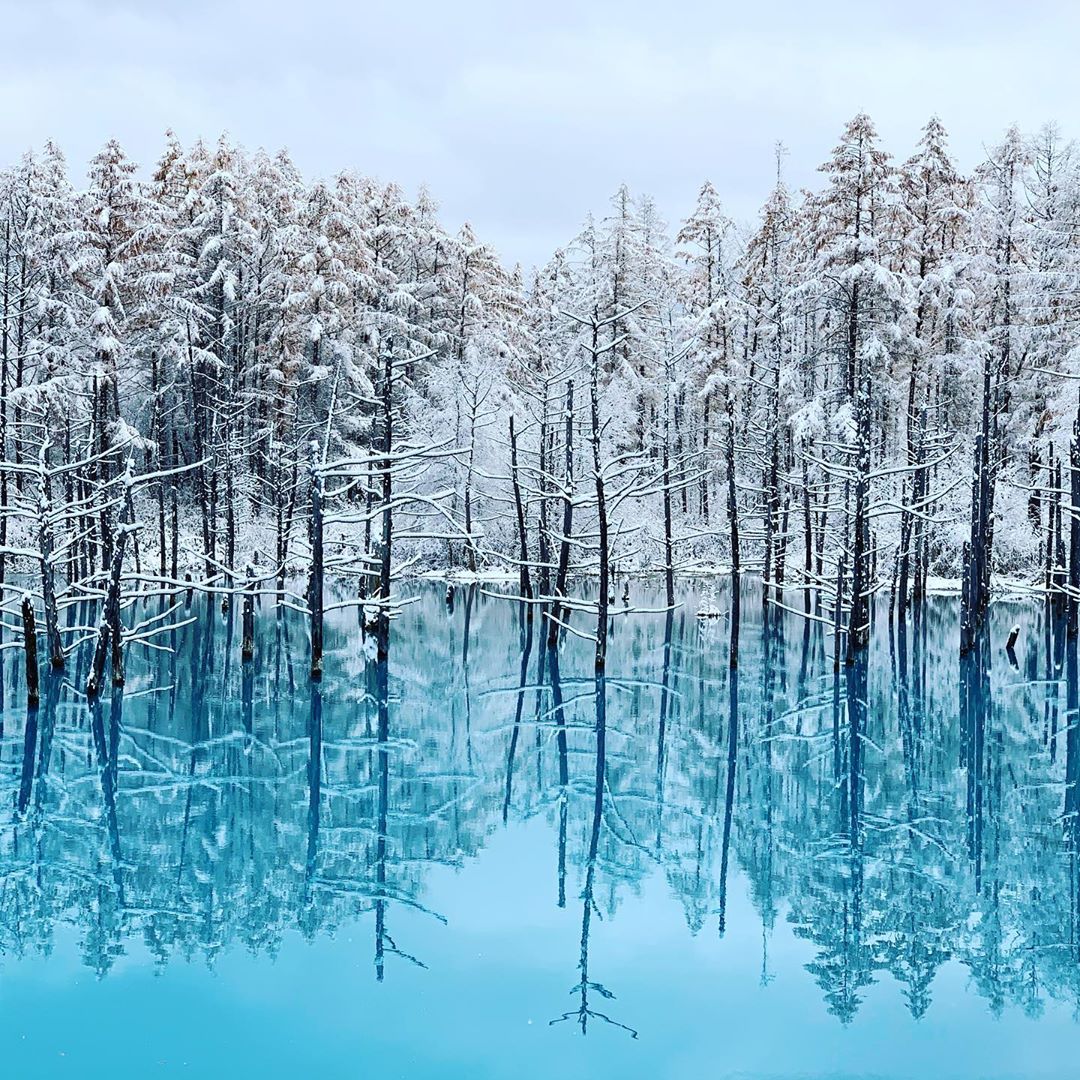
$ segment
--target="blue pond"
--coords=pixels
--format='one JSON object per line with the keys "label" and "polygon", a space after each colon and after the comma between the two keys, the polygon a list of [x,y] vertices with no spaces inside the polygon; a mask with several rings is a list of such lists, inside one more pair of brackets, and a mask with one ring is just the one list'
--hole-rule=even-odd
{"label": "blue pond", "polygon": [[[724,613],[727,587],[684,587],[677,610],[615,617],[606,679],[594,679],[591,643],[570,633],[554,656],[517,604],[478,587],[459,588],[449,608],[442,588],[417,584],[393,626],[388,665],[371,660],[354,609],[336,609],[328,619],[324,681],[310,684],[303,619],[262,601],[253,664],[240,663],[239,615],[196,595],[180,629],[130,653],[127,686],[91,708],[81,693],[88,655],[73,656],[64,677],[46,681],[38,713],[27,715],[19,649],[4,650],[0,748],[0,1049],[4,1077],[561,1077],[1027,1078],[1076,1076],[1080,1028],[1080,830],[1077,826],[1076,648],[1042,604],[994,604],[987,648],[961,666],[955,600],[933,597],[921,618],[891,629],[883,605],[865,664],[835,671],[829,627],[762,611],[759,585],[744,582],[738,673],[729,670],[729,618],[697,618],[701,594]],[[662,608],[661,594],[638,584],[633,602]],[[1015,652],[1003,648],[1012,624],[1021,627]]]}

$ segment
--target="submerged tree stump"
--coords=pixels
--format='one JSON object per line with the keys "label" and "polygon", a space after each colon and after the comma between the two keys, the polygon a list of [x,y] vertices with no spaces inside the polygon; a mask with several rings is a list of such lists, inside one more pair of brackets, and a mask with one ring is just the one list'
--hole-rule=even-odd
{"label": "submerged tree stump", "polygon": [[242,619],[242,661],[246,663],[253,661],[254,649],[254,597],[255,581],[252,569],[248,567],[248,581],[243,600]]}
{"label": "submerged tree stump", "polygon": [[33,604],[29,594],[24,594],[21,605],[26,668],[27,704],[29,709],[36,709],[40,703],[36,629]]}

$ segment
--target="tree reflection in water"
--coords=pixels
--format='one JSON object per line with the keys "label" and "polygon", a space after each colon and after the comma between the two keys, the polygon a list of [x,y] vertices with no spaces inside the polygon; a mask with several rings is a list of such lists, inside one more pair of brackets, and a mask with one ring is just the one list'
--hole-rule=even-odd
{"label": "tree reflection in water", "polygon": [[[616,621],[605,676],[596,677],[589,642],[567,634],[555,650],[516,604],[471,586],[450,609],[441,589],[424,587],[394,623],[388,660],[365,648],[354,619],[328,622],[324,681],[310,685],[303,668],[304,627],[266,604],[258,615],[254,664],[241,665],[231,615],[194,599],[195,621],[172,634],[172,649],[131,656],[127,689],[90,705],[80,695],[86,656],[69,665],[70,682],[48,675],[39,709],[26,713],[18,658],[4,652],[0,781],[7,787],[0,854],[0,950],[18,956],[48,950],[59,925],[77,927],[86,964],[104,976],[129,942],[140,938],[162,966],[175,956],[207,958],[233,945],[273,954],[287,931],[322,936],[358,919],[369,928],[375,977],[390,978],[396,963],[431,963],[394,937],[395,913],[404,906],[441,919],[425,882],[433,865],[465,866],[498,831],[538,817],[553,830],[552,904],[582,911],[572,1008],[551,1013],[587,1033],[591,1019],[635,1034],[645,1022],[603,982],[591,952],[602,935],[619,938],[619,902],[658,873],[683,906],[687,934],[731,931],[728,895],[733,875],[746,877],[761,935],[761,982],[770,982],[768,946],[780,918],[815,950],[807,967],[831,1013],[846,1024],[856,1018],[867,988],[887,973],[900,983],[912,1016],[931,1010],[934,976],[948,960],[962,964],[992,1012],[1014,1004],[1035,1017],[1050,998],[1080,1002],[1080,696],[1076,646],[1059,615],[1039,604],[995,606],[986,635],[959,661],[957,603],[941,597],[894,626],[880,610],[870,651],[854,665],[834,664],[830,627],[760,607],[760,586],[746,580],[742,604],[720,603],[725,619],[696,619],[696,591],[687,588],[677,610]],[[1013,655],[1003,645],[1013,622],[1023,629]]]}

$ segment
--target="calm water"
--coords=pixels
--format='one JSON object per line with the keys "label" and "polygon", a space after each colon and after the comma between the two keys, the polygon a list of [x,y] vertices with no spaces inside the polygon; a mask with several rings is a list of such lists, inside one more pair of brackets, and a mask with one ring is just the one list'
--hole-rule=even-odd
{"label": "calm water", "polygon": [[[881,620],[866,671],[833,673],[830,635],[793,617],[764,626],[756,588],[746,590],[738,678],[729,677],[727,619],[697,620],[698,591],[686,588],[678,612],[617,619],[606,682],[597,690],[588,642],[569,636],[555,665],[512,603],[460,589],[449,612],[441,588],[420,586],[396,623],[387,678],[366,657],[354,611],[333,613],[322,688],[308,683],[306,634],[300,617],[260,611],[256,662],[244,675],[238,623],[198,598],[171,651],[132,650],[127,691],[92,711],[70,685],[55,685],[35,719],[25,715],[18,650],[5,650],[0,759],[0,1044],[4,1077],[591,1077],[1056,1077],[1076,1075],[1080,1030],[1080,887],[1072,779],[1080,762],[1069,706],[1077,699],[1074,653],[1036,605],[996,604],[986,669],[960,673],[954,600],[934,599],[921,626],[896,637]],[[1022,626],[1014,663],[1002,646],[1011,624]],[[68,670],[75,687],[85,680],[85,656]],[[656,603],[660,596],[640,587],[634,600]]]}

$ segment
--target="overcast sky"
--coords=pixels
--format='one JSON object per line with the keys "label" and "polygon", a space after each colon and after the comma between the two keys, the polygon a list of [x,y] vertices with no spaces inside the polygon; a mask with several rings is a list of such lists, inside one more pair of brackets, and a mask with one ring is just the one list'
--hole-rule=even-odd
{"label": "overcast sky", "polygon": [[287,146],[308,177],[351,166],[413,189],[425,181],[439,200],[448,229],[466,219],[509,260],[539,262],[574,233],[588,210],[602,211],[619,182],[652,194],[672,222],[688,212],[703,178],[711,178],[733,216],[750,219],[770,187],[776,140],[787,145],[786,173],[792,186],[810,184],[847,118],[863,108],[873,116],[890,152],[903,159],[931,112],[942,116],[962,165],[969,168],[1012,121],[1028,130],[1057,119],[1067,135],[1080,108],[1080,3],[910,0],[892,3],[789,0],[608,2],[427,0],[171,0],[0,1],[5,48],[0,73],[0,134],[5,164],[49,136],[60,142],[78,173],[105,138],[115,135],[144,166],[160,153],[163,131],[170,126],[186,141],[227,131],[247,148]]}

